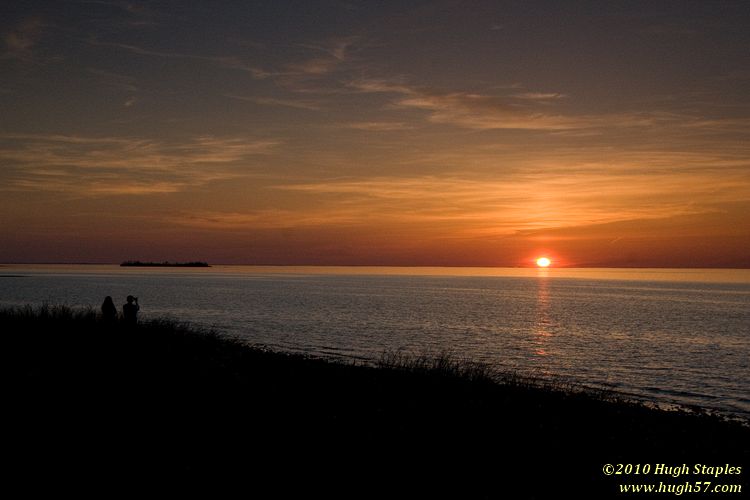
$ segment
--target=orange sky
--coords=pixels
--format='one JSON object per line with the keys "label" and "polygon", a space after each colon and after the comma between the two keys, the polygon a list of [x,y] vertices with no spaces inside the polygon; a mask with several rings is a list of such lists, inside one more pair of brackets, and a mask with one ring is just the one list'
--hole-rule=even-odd
{"label": "orange sky", "polygon": [[550,255],[557,266],[750,267],[750,62],[747,10],[740,1],[709,8],[700,4],[636,2],[605,8],[594,2],[568,8],[558,3],[532,2],[535,7],[479,1],[469,10],[459,2],[417,2],[412,5],[281,1],[272,6],[219,3],[220,8],[185,7],[178,12],[139,2],[43,2],[9,7],[3,18],[0,96],[4,117],[0,126],[0,262],[119,262],[123,260],[205,260],[216,263],[280,264],[528,266],[541,254]]}

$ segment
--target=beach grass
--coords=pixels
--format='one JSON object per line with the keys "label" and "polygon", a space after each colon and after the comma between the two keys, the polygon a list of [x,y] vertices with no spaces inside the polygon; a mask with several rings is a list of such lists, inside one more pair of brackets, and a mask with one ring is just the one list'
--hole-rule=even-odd
{"label": "beach grass", "polygon": [[[510,373],[448,354],[418,357],[388,352],[373,363],[325,359],[243,344],[240,340],[169,319],[147,320],[134,327],[118,322],[104,322],[96,310],[51,306],[0,309],[6,429],[13,435],[10,446],[20,475],[45,476],[76,484],[129,485],[143,483],[168,485],[172,492],[202,484],[237,484],[248,493],[274,491],[273,497],[324,494],[328,497],[366,498],[557,498],[561,497],[618,498],[615,487],[624,480],[603,475],[604,464],[747,464],[750,430],[745,422],[690,409],[657,409],[612,392],[586,389],[566,381],[553,381]],[[646,480],[685,481],[671,476]]]}

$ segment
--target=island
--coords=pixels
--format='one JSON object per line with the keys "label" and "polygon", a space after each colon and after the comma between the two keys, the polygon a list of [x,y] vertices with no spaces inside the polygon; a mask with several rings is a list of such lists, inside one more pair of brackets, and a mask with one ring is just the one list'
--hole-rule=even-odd
{"label": "island", "polygon": [[121,267],[211,267],[208,263],[200,261],[188,262],[170,262],[166,261],[162,262],[152,262],[130,261],[125,261],[120,264]]}

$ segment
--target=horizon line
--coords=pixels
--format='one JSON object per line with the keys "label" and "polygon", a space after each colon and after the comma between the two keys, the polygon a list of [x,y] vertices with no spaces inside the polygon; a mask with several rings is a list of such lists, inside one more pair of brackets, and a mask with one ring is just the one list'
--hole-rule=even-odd
{"label": "horizon line", "polygon": [[[380,268],[455,268],[478,269],[543,269],[533,265],[523,266],[497,265],[439,265],[417,264],[270,264],[248,263],[213,263],[203,260],[211,266],[278,267],[309,267],[332,268],[361,268],[365,267]],[[648,266],[626,265],[585,265],[579,266],[563,265],[542,268],[547,270],[558,269],[649,269],[672,270],[750,270],[750,266],[746,267],[726,266],[706,266],[702,267],[688,266]],[[99,265],[106,266],[110,265],[120,267],[120,263],[112,262],[0,262],[0,266],[13,265]]]}

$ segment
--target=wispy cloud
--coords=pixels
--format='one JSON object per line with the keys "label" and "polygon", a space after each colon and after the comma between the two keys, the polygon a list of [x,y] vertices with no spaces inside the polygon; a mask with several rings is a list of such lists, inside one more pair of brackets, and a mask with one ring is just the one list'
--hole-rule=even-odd
{"label": "wispy cloud", "polygon": [[411,130],[415,128],[414,126],[401,122],[355,122],[351,123],[343,124],[344,127],[359,130],[375,132],[380,131],[396,131]]}
{"label": "wispy cloud", "polygon": [[252,65],[245,62],[238,56],[227,55],[221,55],[217,56],[154,50],[130,44],[111,42],[105,42],[92,38],[88,42],[93,45],[109,47],[124,50],[135,54],[154,57],[192,60],[201,61],[229,69],[244,71],[250,73],[255,79],[265,79],[274,76],[274,73],[266,71],[261,68]]}
{"label": "wispy cloud", "polygon": [[296,63],[292,63],[287,66],[288,71],[280,74],[285,76],[300,75],[309,75],[318,76],[326,74],[332,71],[339,64],[339,60],[332,58],[313,58],[302,62]]}
{"label": "wispy cloud", "polygon": [[115,22],[120,23],[128,27],[133,27],[154,26],[158,24],[157,19],[164,16],[158,11],[143,3],[125,0],[68,0],[72,3],[76,3],[85,5],[91,10],[96,8],[100,8],[102,12],[110,13],[116,9],[120,15],[115,17]]}
{"label": "wispy cloud", "polygon": [[157,25],[157,18],[160,17],[157,11],[145,5],[128,1],[129,2],[118,2],[121,8],[132,17],[127,22],[132,26],[152,26]]}
{"label": "wispy cloud", "polygon": [[408,95],[419,95],[419,90],[404,83],[381,79],[360,79],[349,82],[348,86],[356,91],[376,93],[390,93]]}
{"label": "wispy cloud", "polygon": [[135,78],[117,73],[93,68],[88,68],[87,71],[103,84],[111,88],[127,92],[138,92],[138,87]]}
{"label": "wispy cloud", "polygon": [[28,18],[2,35],[5,47],[3,58],[12,58],[26,60],[32,59],[33,55],[33,49],[43,35],[43,31],[45,24],[41,18]]}
{"label": "wispy cloud", "polygon": [[481,130],[504,129],[539,130],[554,132],[569,132],[577,134],[588,128],[587,135],[592,129],[673,127],[704,129],[733,127],[736,131],[744,120],[727,118],[708,120],[688,115],[655,110],[650,111],[592,114],[575,114],[567,107],[565,112],[551,112],[549,104],[566,98],[566,94],[556,93],[523,92],[508,95],[461,91],[444,91],[437,89],[406,84],[399,80],[393,81],[373,79],[362,79],[349,82],[347,86],[357,92],[389,94],[395,96],[389,104],[392,109],[421,109],[428,113],[427,120],[432,123],[453,125],[463,128]]}
{"label": "wispy cloud", "polygon": [[[348,64],[353,58],[352,54],[360,41],[359,37],[353,36],[331,37],[321,42],[291,45],[287,47],[288,55],[283,59],[273,64],[264,66],[246,63],[244,58],[235,55],[210,57],[176,53],[157,53],[142,50],[139,52],[166,57],[188,57],[212,62],[226,68],[249,72],[255,80],[272,80],[279,87],[289,92],[296,93],[326,95],[343,93],[343,89],[340,83],[330,80],[331,77],[340,73],[348,68]],[[266,50],[264,46],[254,43],[253,48]],[[237,42],[243,45],[249,45],[245,42]],[[283,105],[279,102],[274,104]]]}
{"label": "wispy cloud", "polygon": [[350,36],[346,37],[334,37],[321,44],[312,44],[307,46],[329,54],[334,58],[340,61],[346,60],[350,55],[351,50],[360,39],[355,36]]}
{"label": "wispy cloud", "polygon": [[102,41],[95,38],[88,39],[90,44],[118,49],[145,56],[200,61],[218,66],[223,68],[247,72],[256,80],[272,79],[288,90],[296,92],[316,92],[316,88],[311,87],[311,83],[335,71],[350,58],[349,54],[357,39],[356,37],[340,37],[330,39],[322,43],[300,45],[303,49],[315,51],[315,55],[295,61],[288,61],[273,68],[267,68],[247,62],[245,58],[238,55],[207,55],[174,51],[156,50],[129,43]]}
{"label": "wispy cloud", "polygon": [[571,227],[625,220],[663,218],[701,211],[679,203],[663,201],[659,206],[638,204],[623,207],[613,200],[610,205],[602,206],[595,194],[602,186],[591,187],[574,196],[569,192],[570,186],[559,180],[545,182],[538,179],[507,181],[450,177],[423,176],[402,178],[388,178],[384,177],[295,184],[275,185],[272,189],[295,192],[294,199],[307,199],[305,210],[282,208],[238,212],[180,213],[172,222],[183,225],[216,230],[230,229],[239,230],[312,227],[360,227],[411,226],[420,234],[434,232],[463,237],[482,235],[501,236],[542,229]]}
{"label": "wispy cloud", "polygon": [[325,208],[313,208],[302,211],[286,209],[267,209],[242,212],[202,211],[198,213],[187,211],[183,211],[173,215],[167,215],[164,219],[166,223],[204,229],[217,230],[282,229],[306,227],[354,226],[360,224],[366,215],[366,210],[363,206],[360,210],[350,210],[346,212],[333,212]]}
{"label": "wispy cloud", "polygon": [[562,99],[568,97],[564,94],[560,93],[553,93],[531,92],[522,92],[524,93],[513,94],[511,97],[518,99],[538,101],[542,101],[557,100]]}
{"label": "wispy cloud", "polygon": [[472,129],[519,129],[542,130],[561,130],[590,127],[601,122],[597,117],[556,115],[544,113],[529,104],[504,95],[492,95],[467,92],[442,92],[434,89],[424,88],[380,80],[360,80],[349,83],[351,87],[361,92],[394,94],[398,96],[392,103],[393,107],[422,109],[429,112],[428,118],[432,123],[449,124]]}
{"label": "wispy cloud", "polygon": [[281,99],[266,97],[258,97],[242,96],[230,94],[226,94],[226,97],[243,101],[251,102],[256,104],[268,106],[279,106],[314,111],[322,110],[322,105],[317,101],[309,99]]}
{"label": "wispy cloud", "polygon": [[429,120],[434,123],[451,124],[474,129],[515,129],[554,130],[590,127],[594,124],[591,117],[580,117],[544,114],[532,108],[521,106],[511,102],[506,98],[480,94],[459,92],[451,93],[421,92],[398,100],[395,105],[402,107],[423,109],[430,112]]}
{"label": "wispy cloud", "polygon": [[368,207],[360,222],[364,224],[429,224],[455,235],[491,234],[496,236],[534,230],[584,226],[634,220],[663,219],[692,214],[716,212],[722,205],[748,201],[750,181],[745,171],[747,163],[724,169],[722,177],[718,178],[709,158],[692,159],[703,167],[688,168],[676,173],[674,167],[670,170],[628,169],[627,163],[613,169],[588,167],[575,169],[575,176],[563,167],[552,170],[539,166],[500,176],[485,172],[463,172],[459,175],[404,177],[377,177],[361,179],[334,179],[329,181],[276,185],[275,189],[300,192],[317,200],[316,207],[328,207],[329,213],[347,212],[350,207]]}
{"label": "wispy cloud", "polygon": [[142,194],[176,192],[213,181],[247,175],[245,164],[251,157],[270,153],[279,142],[272,140],[250,140],[242,138],[220,138],[208,136],[196,137],[179,145],[143,139],[49,135],[6,134],[0,137],[0,159],[7,167],[1,175],[5,190],[37,190],[60,191],[81,196],[94,196],[106,194]]}
{"label": "wispy cloud", "polygon": [[334,37],[320,43],[302,44],[302,48],[313,51],[313,55],[307,54],[297,60],[285,63],[270,73],[275,82],[286,90],[297,93],[320,94],[341,93],[340,84],[331,85],[327,79],[347,68],[348,64],[352,58],[351,53],[354,47],[359,41],[359,37]]}

